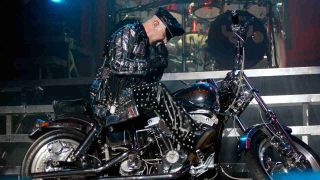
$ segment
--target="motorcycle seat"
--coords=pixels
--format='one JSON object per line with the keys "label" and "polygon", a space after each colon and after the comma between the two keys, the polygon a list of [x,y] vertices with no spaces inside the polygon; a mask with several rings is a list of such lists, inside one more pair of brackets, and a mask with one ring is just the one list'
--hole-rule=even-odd
{"label": "motorcycle seat", "polygon": [[89,114],[91,111],[91,109],[88,101],[84,99],[75,99],[73,100],[54,100],[52,103],[54,112],[56,116],[75,115],[80,115],[78,116],[85,115],[89,115]]}

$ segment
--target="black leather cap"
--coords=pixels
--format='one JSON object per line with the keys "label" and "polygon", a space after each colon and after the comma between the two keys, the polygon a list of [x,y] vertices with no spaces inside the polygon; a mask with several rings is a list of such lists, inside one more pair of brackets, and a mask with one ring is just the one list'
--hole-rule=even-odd
{"label": "black leather cap", "polygon": [[185,32],[181,25],[174,16],[170,14],[171,13],[162,7],[161,7],[156,11],[155,15],[163,22],[166,27],[166,34],[168,42],[171,38],[172,38],[176,36],[181,36]]}

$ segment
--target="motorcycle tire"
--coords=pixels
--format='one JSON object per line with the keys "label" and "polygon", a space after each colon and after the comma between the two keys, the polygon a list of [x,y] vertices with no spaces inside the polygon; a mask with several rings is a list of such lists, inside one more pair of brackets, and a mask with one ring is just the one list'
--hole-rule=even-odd
{"label": "motorcycle tire", "polygon": [[[281,159],[281,157],[271,144],[270,141],[264,133],[258,132],[251,140],[251,148],[244,153],[243,159],[246,163],[250,174],[252,179],[273,179],[273,177],[280,175],[286,175],[283,173],[289,173],[294,171],[285,171],[288,170],[285,166],[281,166],[281,164],[275,165],[272,170],[277,170],[279,171],[271,172],[267,170],[269,165],[276,162],[279,163],[279,159],[283,163],[284,158]],[[292,135],[291,137],[297,148],[307,159],[308,163],[308,172],[313,172],[320,171],[320,159],[318,155],[306,144],[298,138]],[[271,170],[271,165],[269,168]],[[274,162],[271,160],[275,160]]]}
{"label": "motorcycle tire", "polygon": [[53,168],[47,165],[48,160],[53,160],[64,161],[71,152],[78,147],[80,143],[85,139],[85,134],[75,130],[71,129],[57,129],[59,130],[54,130],[47,133],[38,138],[30,147],[25,155],[21,168],[21,175],[22,179],[28,179],[31,173],[62,170],[59,168]]}

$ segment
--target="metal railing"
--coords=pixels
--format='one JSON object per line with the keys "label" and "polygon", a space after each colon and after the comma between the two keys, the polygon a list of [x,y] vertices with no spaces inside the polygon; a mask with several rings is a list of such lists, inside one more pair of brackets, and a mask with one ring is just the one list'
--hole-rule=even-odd
{"label": "metal railing", "polygon": [[[309,118],[308,114],[310,105],[315,105],[320,104],[320,91],[319,94],[306,94],[284,95],[262,96],[266,103],[271,106],[283,106],[302,105],[303,122],[303,126],[295,126],[291,127],[293,130],[293,134],[306,135],[320,135],[320,131],[316,130],[320,128],[320,121],[318,125],[309,126]],[[16,114],[28,114],[51,113],[53,112],[52,105],[28,105],[24,106],[0,106],[0,115],[6,115],[6,134],[0,136],[0,142],[30,142],[26,134],[12,134],[12,116]],[[320,67],[314,67],[281,68],[271,69],[250,69],[245,71],[248,77],[284,76],[311,75],[320,74]],[[193,80],[211,78],[220,79],[224,77],[228,71],[210,71],[206,72],[173,73],[165,73],[161,81],[184,80]],[[62,80],[56,79],[36,81],[29,82],[31,84],[36,84],[40,86],[78,85],[89,84],[92,78],[82,78],[78,79],[66,79]],[[224,135],[230,137],[238,136],[237,131],[232,128],[226,128]],[[14,87],[14,83],[8,83],[10,87],[3,88],[0,92],[19,91],[19,87]],[[253,100],[249,106],[255,106],[257,103]],[[303,136],[303,140],[307,143],[307,136]],[[29,84],[26,81],[24,84]],[[15,83],[19,84],[21,83],[17,82]]]}

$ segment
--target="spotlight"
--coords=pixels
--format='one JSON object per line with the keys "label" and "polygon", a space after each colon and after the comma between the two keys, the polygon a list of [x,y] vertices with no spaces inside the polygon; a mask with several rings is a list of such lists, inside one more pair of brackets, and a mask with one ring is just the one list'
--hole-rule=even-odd
{"label": "spotlight", "polygon": [[64,0],[50,0],[51,2],[56,3],[64,3],[66,1]]}

